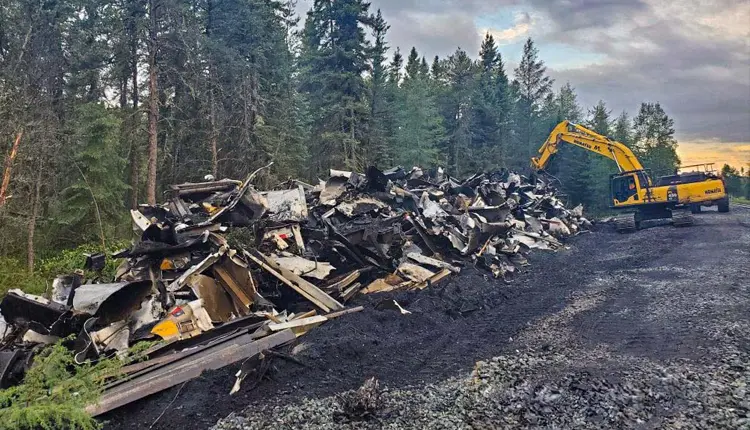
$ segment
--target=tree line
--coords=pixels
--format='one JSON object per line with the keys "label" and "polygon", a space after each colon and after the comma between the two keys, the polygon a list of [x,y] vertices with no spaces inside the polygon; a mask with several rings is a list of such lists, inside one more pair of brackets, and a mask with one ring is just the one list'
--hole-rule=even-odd
{"label": "tree line", "polygon": [[[36,253],[89,242],[102,243],[128,235],[127,208],[158,201],[169,184],[203,180],[204,176],[240,178],[273,160],[273,168],[260,174],[260,185],[268,188],[290,177],[313,179],[326,176],[328,168],[362,170],[367,166],[443,166],[454,176],[504,167],[522,171],[555,124],[564,119],[579,122],[632,147],[655,174],[671,174],[679,164],[673,122],[658,103],[643,103],[636,116],[614,115],[603,100],[591,108],[581,107],[570,82],[556,90],[532,39],[527,39],[517,68],[509,71],[496,41],[488,33],[476,55],[459,48],[447,57],[424,58],[415,47],[404,51],[387,43],[389,24],[363,0],[315,0],[302,25],[292,0],[9,0],[0,5],[0,134],[4,143],[7,183],[0,192],[0,218],[3,225],[0,255],[25,256],[32,271]],[[607,207],[608,177],[616,168],[612,163],[577,148],[563,148],[550,169],[572,204],[582,203],[595,212]]]}

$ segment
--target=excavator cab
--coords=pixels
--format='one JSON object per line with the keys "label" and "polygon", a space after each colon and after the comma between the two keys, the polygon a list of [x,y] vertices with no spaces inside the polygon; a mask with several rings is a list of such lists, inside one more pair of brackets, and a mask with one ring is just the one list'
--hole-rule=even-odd
{"label": "excavator cab", "polygon": [[644,201],[650,201],[651,194],[649,191],[652,186],[650,177],[645,170],[635,170],[611,175],[611,189],[612,207],[642,203]]}
{"label": "excavator cab", "polygon": [[621,174],[611,176],[611,194],[613,202],[613,206],[617,206],[618,204],[622,204],[630,200],[638,200],[638,185],[636,180],[636,176],[633,172],[628,174],[620,175]]}

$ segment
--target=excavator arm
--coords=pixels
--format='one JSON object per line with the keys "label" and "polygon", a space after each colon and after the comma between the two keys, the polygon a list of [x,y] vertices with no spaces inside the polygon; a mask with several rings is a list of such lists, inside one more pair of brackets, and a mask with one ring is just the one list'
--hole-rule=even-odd
{"label": "excavator arm", "polygon": [[615,161],[620,172],[643,170],[643,166],[632,151],[622,143],[611,140],[580,125],[564,120],[555,127],[539,150],[539,157],[532,157],[532,167],[537,170],[545,170],[551,158],[558,151],[558,146],[562,141],[591,151]]}

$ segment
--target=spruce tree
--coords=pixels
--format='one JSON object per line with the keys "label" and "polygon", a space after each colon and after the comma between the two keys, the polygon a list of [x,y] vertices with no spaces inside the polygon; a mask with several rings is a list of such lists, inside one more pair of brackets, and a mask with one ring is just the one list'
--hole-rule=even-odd
{"label": "spruce tree", "polygon": [[587,121],[587,127],[588,127],[595,132],[601,135],[609,137],[612,125],[610,120],[611,110],[608,110],[604,101],[600,100],[588,113],[589,118]]}
{"label": "spruce tree", "polygon": [[439,147],[442,142],[444,135],[442,120],[437,107],[430,76],[423,69],[416,49],[412,48],[406,65],[406,75],[395,97],[397,108],[393,143],[392,148],[396,163],[407,168],[418,166],[426,168],[435,166],[439,161]]}
{"label": "spruce tree", "polygon": [[397,47],[394,53],[391,61],[388,67],[388,80],[390,84],[398,86],[401,80],[402,74],[401,70],[403,67],[403,57],[400,51],[400,48]]}
{"label": "spruce tree", "polygon": [[367,158],[369,162],[378,165],[384,165],[391,162],[392,158],[389,149],[389,133],[392,129],[393,114],[392,98],[388,96],[389,86],[387,81],[388,75],[386,60],[386,55],[388,48],[385,38],[389,26],[383,18],[379,8],[372,22],[372,34],[374,41],[370,59],[372,72],[368,81],[369,86],[370,124],[367,146],[368,154]]}
{"label": "spruce tree", "polygon": [[474,116],[472,110],[472,101],[476,85],[476,64],[471,60],[466,52],[460,48],[448,58],[446,66],[446,80],[448,84],[443,112],[445,122],[447,139],[445,149],[448,168],[452,175],[460,176],[474,168],[475,158],[472,152],[472,137]]}
{"label": "spruce tree", "polygon": [[613,129],[613,139],[624,144],[632,149],[632,123],[627,113],[624,110],[618,117],[615,122]]}
{"label": "spruce tree", "polygon": [[[590,203],[592,212],[601,212],[605,210],[610,203],[610,175],[618,172],[616,164],[608,158],[590,153],[589,155],[590,161],[589,166],[590,176],[592,183],[591,196]],[[589,110],[589,117],[587,121],[587,126],[595,132],[604,136],[614,139],[613,134],[613,125],[610,118],[611,110],[607,109],[605,102],[601,100],[593,108]]]}
{"label": "spruce tree", "polygon": [[[548,169],[561,183],[563,190],[571,204],[577,204],[582,203],[588,205],[591,191],[590,163],[591,157],[587,150],[567,144],[561,144],[558,148],[558,152]],[[582,111],[577,101],[577,97],[574,90],[570,84],[566,83],[556,94],[547,94],[542,112],[548,133],[555,125],[564,120],[568,120],[574,123],[582,121]],[[541,138],[537,147],[544,143]]]}
{"label": "spruce tree", "polygon": [[363,145],[370,115],[367,103],[367,89],[362,75],[369,70],[368,59],[369,44],[365,37],[365,28],[372,23],[368,14],[369,4],[359,0],[344,0],[338,1],[316,0],[308,14],[305,25],[301,58],[302,68],[302,89],[308,99],[311,134],[310,138],[312,169],[317,173],[321,173],[332,167],[356,170],[363,170],[366,163]]}
{"label": "spruce tree", "polygon": [[433,59],[430,70],[431,76],[434,81],[438,82],[443,79],[444,75],[444,68],[440,59],[439,56],[436,55]]}
{"label": "spruce tree", "polygon": [[407,59],[405,70],[405,79],[410,80],[419,78],[421,71],[420,59],[416,47],[412,47],[412,48]]}
{"label": "spruce tree", "polygon": [[492,169],[505,165],[504,155],[507,149],[507,122],[509,114],[508,97],[508,82],[501,57],[496,44],[492,35],[487,34],[483,42],[479,53],[477,86],[473,106],[474,125],[473,136],[474,147],[477,154],[475,158],[477,167],[483,170]]}
{"label": "spruce tree", "polygon": [[645,166],[653,171],[654,176],[673,175],[680,164],[680,160],[676,152],[677,142],[674,136],[674,122],[664,111],[659,102],[654,103],[642,103],[638,114],[634,120],[634,129],[633,138],[636,152]]}
{"label": "spruce tree", "polygon": [[[122,196],[127,188],[124,178],[125,160],[118,155],[119,133],[120,121],[114,111],[96,103],[89,103],[78,106],[75,111],[75,116],[70,124],[71,138],[70,150],[72,155],[69,165],[69,174],[72,181],[62,192],[61,211],[60,221],[64,231],[73,238],[78,234],[83,234],[86,240],[102,242],[113,233],[109,227],[118,225],[123,219],[124,208]],[[74,238],[71,243],[77,243]]]}
{"label": "spruce tree", "polygon": [[550,92],[553,81],[546,73],[546,67],[543,61],[538,58],[538,51],[530,37],[524,45],[522,58],[520,64],[515,70],[515,86],[517,98],[515,105],[515,136],[516,140],[515,151],[515,161],[519,166],[524,164],[548,132],[539,121],[541,108],[545,99]]}

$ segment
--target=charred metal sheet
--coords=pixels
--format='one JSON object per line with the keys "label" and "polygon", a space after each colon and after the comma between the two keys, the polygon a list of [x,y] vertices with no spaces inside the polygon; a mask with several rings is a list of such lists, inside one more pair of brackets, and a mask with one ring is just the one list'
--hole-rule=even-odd
{"label": "charred metal sheet", "polygon": [[23,379],[25,373],[30,364],[31,351],[20,349],[9,351],[0,351],[0,389],[6,389],[20,383]]}
{"label": "charred metal sheet", "polygon": [[304,221],[308,216],[308,209],[305,197],[304,189],[301,185],[289,190],[275,191],[264,192],[265,196],[268,202],[269,219],[278,222],[295,222]]}
{"label": "charred metal sheet", "polygon": [[170,292],[174,292],[185,286],[189,277],[196,274],[199,274],[211,267],[219,258],[227,252],[227,247],[222,246],[215,252],[210,254],[197,264],[193,266],[182,274],[182,275],[167,286],[166,290]]}
{"label": "charred metal sheet", "polygon": [[107,284],[85,284],[76,289],[73,301],[73,307],[76,311],[100,317],[100,323],[106,324],[124,319],[141,307],[142,302],[151,292],[151,281],[145,281],[126,282]]}
{"label": "charred metal sheet", "polygon": [[447,269],[455,273],[460,273],[460,268],[454,266],[446,262],[437,259],[431,258],[415,252],[407,253],[407,257],[412,260],[423,265],[431,266],[433,267]]}
{"label": "charred metal sheet", "polygon": [[97,416],[126,404],[200,376],[204,371],[215,369],[255,356],[264,350],[276,347],[297,338],[292,330],[285,330],[254,341],[252,335],[248,334],[214,346],[192,356],[188,359],[175,362],[156,370],[132,379],[126,383],[105,391],[97,403],[87,407],[86,411],[93,416]]}
{"label": "charred metal sheet", "polygon": [[339,197],[346,191],[346,185],[348,182],[348,176],[332,176],[326,182],[324,187],[320,194],[320,204],[327,206],[335,206]]}
{"label": "charred metal sheet", "polygon": [[244,316],[249,312],[251,306],[258,295],[256,286],[246,264],[238,258],[225,255],[212,268],[215,278],[223,287],[233,300],[235,309]]}
{"label": "charred metal sheet", "polygon": [[63,337],[78,332],[83,322],[83,316],[74,313],[70,307],[50,301],[42,297],[24,293],[20,290],[15,289],[9,291],[0,303],[0,311],[7,322],[20,327],[27,327],[40,334],[58,336]]}
{"label": "charred metal sheet", "polygon": [[235,311],[231,299],[226,291],[211,277],[200,274],[190,276],[188,283],[196,296],[204,301],[204,306],[212,321],[217,322],[226,322],[231,320]]}
{"label": "charred metal sheet", "polygon": [[77,288],[81,285],[82,278],[80,274],[75,273],[69,275],[59,276],[53,280],[51,298],[54,302],[68,306],[72,306],[72,302],[74,291]]}
{"label": "charred metal sheet", "polygon": [[280,266],[300,276],[322,280],[326,278],[335,267],[329,263],[320,261],[313,261],[298,256],[290,255],[284,255],[280,256],[272,255],[269,258],[276,262]]}
{"label": "charred metal sheet", "polygon": [[340,310],[344,308],[341,304],[316,286],[280,266],[272,260],[257,252],[247,252],[246,250],[245,255],[254,262],[312,302],[326,312]]}
{"label": "charred metal sheet", "polygon": [[342,202],[335,207],[337,211],[350,218],[389,207],[388,205],[377,199],[368,197],[364,197],[348,202]]}
{"label": "charred metal sheet", "polygon": [[[172,255],[183,253],[186,251],[198,248],[206,247],[209,235],[209,231],[203,231],[200,236],[183,242],[174,244],[166,242],[162,240],[143,240],[137,244],[129,251],[119,256],[124,257],[131,257],[135,258],[141,256],[152,256],[166,257]],[[177,242],[176,238],[173,242]]]}
{"label": "charred metal sheet", "polygon": [[194,197],[198,194],[211,194],[217,192],[225,192],[233,190],[242,185],[242,181],[224,179],[224,180],[204,182],[200,183],[188,183],[173,185],[169,186],[171,191],[178,196],[184,197],[189,196]]}
{"label": "charred metal sheet", "polygon": [[145,231],[150,225],[151,227],[152,222],[139,211],[137,210],[131,210],[130,212],[134,225],[137,226],[140,231]]}

